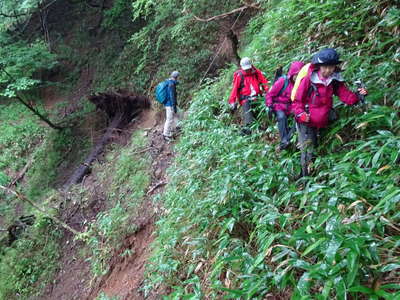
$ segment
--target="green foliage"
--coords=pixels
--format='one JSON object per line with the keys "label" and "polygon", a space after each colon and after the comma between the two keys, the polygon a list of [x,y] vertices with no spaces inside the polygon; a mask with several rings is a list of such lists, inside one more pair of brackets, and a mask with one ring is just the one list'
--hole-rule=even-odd
{"label": "green foliage", "polygon": [[11,98],[15,97],[16,92],[33,90],[32,89],[41,83],[40,78],[33,76],[38,72],[45,69],[52,69],[56,64],[56,56],[49,52],[44,42],[39,40],[35,42],[28,44],[24,41],[15,41],[3,33],[0,32],[0,79],[1,91],[0,95]]}
{"label": "green foliage", "polygon": [[7,185],[10,179],[5,173],[1,172],[0,173],[0,185]]}
{"label": "green foliage", "polygon": [[119,154],[118,159],[115,165],[115,172],[113,178],[113,184],[110,193],[110,197],[119,197],[120,200],[125,199],[126,204],[129,200],[137,202],[143,197],[146,187],[150,184],[149,167],[149,159],[148,154],[134,155],[135,152],[143,150],[146,146],[146,139],[140,131],[135,133],[132,139],[131,147],[123,149],[122,148]]}
{"label": "green foliage", "polygon": [[[59,166],[68,158],[67,154],[73,150],[73,148],[79,148],[79,153],[73,158],[76,162],[77,165],[87,152],[88,146],[91,146],[85,141],[80,141],[74,136],[74,132],[69,129],[61,131],[55,131],[49,132],[39,147],[36,148],[33,156],[34,160],[40,162],[40,164],[34,164],[28,171],[26,175],[27,179],[26,196],[32,200],[39,199],[51,191],[58,177]],[[77,146],[79,143],[80,147]]]}
{"label": "green foliage", "polygon": [[135,73],[135,78],[141,89],[147,90],[149,82],[153,84],[168,77],[171,71],[178,69],[181,74],[182,85],[181,92],[181,104],[184,105],[190,95],[189,90],[197,85],[210,62],[210,57],[218,41],[218,32],[219,26],[218,22],[199,22],[194,19],[194,15],[202,17],[208,17],[211,11],[213,15],[226,12],[240,5],[240,1],[234,1],[212,2],[207,0],[195,1],[165,1],[161,4],[152,0],[141,0],[133,2],[133,15],[135,20],[143,20],[146,25],[139,31],[133,34],[130,40],[134,49]]}
{"label": "green foliage", "polygon": [[[337,105],[342,118],[322,133],[318,156],[313,165],[315,177],[295,181],[295,177],[300,173],[299,152],[293,150],[276,153],[274,144],[265,141],[272,128],[264,132],[258,130],[250,137],[239,136],[240,128],[232,124],[233,118],[228,112],[226,103],[215,100],[226,98],[232,70],[226,70],[218,81],[208,83],[195,97],[184,125],[184,133],[177,146],[176,166],[170,171],[171,180],[163,199],[167,214],[160,220],[147,289],[161,283],[173,288],[171,299],[193,298],[264,299],[267,294],[289,293],[293,299],[346,299],[346,297],[378,299],[396,299],[399,295],[400,285],[392,283],[399,275],[398,247],[400,243],[398,223],[400,196],[399,157],[400,137],[398,70],[395,65],[396,49],[395,43],[384,43],[399,38],[398,28],[391,27],[393,36],[384,27],[397,11],[381,2],[354,1],[351,6],[345,1],[281,1],[251,23],[248,30],[249,45],[243,52],[255,58],[256,64],[271,75],[278,66],[298,59],[309,60],[312,53],[327,44],[340,49],[346,62],[345,76],[351,80],[359,77],[367,83],[370,94],[368,110]],[[364,41],[366,27],[368,37]]]}
{"label": "green foliage", "polygon": [[61,234],[48,218],[38,215],[35,225],[29,228],[23,235],[23,236],[13,243],[12,247],[5,248],[0,257],[0,299],[16,299],[18,294],[18,299],[28,299],[34,296],[49,283],[58,265],[59,251],[59,247],[58,242]]}
{"label": "green foliage", "polygon": [[111,297],[111,298],[106,295],[106,294],[102,292],[97,298],[96,296],[96,300],[118,300],[121,298],[117,297]]}
{"label": "green foliage", "polygon": [[123,0],[116,0],[113,4],[112,8],[106,11],[105,12],[105,17],[103,22],[103,26],[106,28],[111,29],[118,29],[118,25],[121,23],[119,19],[124,18],[128,21],[131,19],[130,16],[130,9],[131,1]]}
{"label": "green foliage", "polygon": [[11,0],[3,0],[0,4],[0,31],[4,31],[12,29],[19,24],[29,19],[30,15],[35,12],[39,8],[37,7],[45,1],[41,0],[28,0],[20,1],[16,2]]}
{"label": "green foliage", "polygon": [[0,115],[0,129],[1,133],[0,138],[0,170],[4,171],[7,169],[17,171],[24,166],[27,162],[29,155],[41,140],[46,132],[46,129],[40,126],[37,121],[37,118],[30,113],[25,107],[18,103],[1,104]]}

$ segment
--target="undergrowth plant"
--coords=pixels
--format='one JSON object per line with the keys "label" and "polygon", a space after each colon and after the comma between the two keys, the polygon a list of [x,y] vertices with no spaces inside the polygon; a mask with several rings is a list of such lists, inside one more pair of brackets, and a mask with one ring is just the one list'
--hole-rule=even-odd
{"label": "undergrowth plant", "polygon": [[150,289],[160,284],[173,288],[169,299],[265,299],[268,295],[296,299],[394,299],[400,298],[400,234],[398,209],[400,201],[400,122],[398,113],[400,93],[397,83],[399,75],[396,63],[398,52],[394,40],[399,38],[399,23],[392,17],[400,12],[390,1],[360,2],[337,1],[325,2],[305,1],[272,1],[267,12],[250,23],[248,31],[249,46],[244,49],[245,54],[255,58],[255,65],[271,74],[280,65],[287,65],[294,60],[310,60],[311,54],[325,46],[337,47],[344,55],[345,76],[351,81],[359,77],[366,82],[370,93],[368,107],[347,107],[336,105],[341,118],[321,133],[318,156],[313,165],[313,176],[297,180],[300,169],[300,152],[294,149],[277,153],[269,135],[272,128],[267,130],[255,129],[251,136],[240,136],[240,128],[233,123],[226,102],[233,69],[225,70],[217,81],[211,81],[196,94],[190,107],[188,119],[184,123],[183,134],[176,148],[177,155],[175,164],[170,171],[171,181],[162,199],[167,212],[160,221],[146,289]]}
{"label": "undergrowth plant", "polygon": [[0,170],[3,172],[8,172],[11,176],[11,172],[16,172],[24,166],[33,150],[41,141],[47,130],[41,126],[37,121],[36,117],[26,110],[21,104],[14,102],[0,105],[0,118],[2,121],[0,124],[0,129],[2,133],[0,137]]}
{"label": "undergrowth plant", "polygon": [[59,241],[61,234],[59,230],[52,222],[49,218],[37,214],[35,225],[29,228],[9,247],[2,249],[0,256],[0,299],[30,299],[38,295],[47,284],[50,283],[53,276],[58,267],[59,251]]}
{"label": "undergrowth plant", "polygon": [[[228,17],[226,23],[197,21],[194,17],[206,18],[227,12],[241,5],[241,1],[222,1],[214,2],[206,0],[192,1],[162,1],[161,5],[153,0],[140,0],[132,3],[134,20],[143,22],[143,27],[131,36],[131,53],[135,62],[132,77],[138,87],[147,92],[160,81],[166,79],[173,70],[179,70],[181,83],[180,94],[180,107],[186,106],[191,95],[190,90],[198,85],[203,75],[211,62],[214,50],[221,42],[228,29],[228,24],[233,23],[236,16]],[[215,71],[216,65],[223,66],[225,61],[218,60],[213,66]]]}
{"label": "undergrowth plant", "polygon": [[96,300],[118,300],[121,298],[119,297],[109,297],[104,293],[102,292],[98,297],[97,295]]}

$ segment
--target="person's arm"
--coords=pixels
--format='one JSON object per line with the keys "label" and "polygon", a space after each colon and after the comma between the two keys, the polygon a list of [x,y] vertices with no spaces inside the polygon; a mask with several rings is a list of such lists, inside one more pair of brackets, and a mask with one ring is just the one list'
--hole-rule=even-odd
{"label": "person's arm", "polygon": [[274,83],[270,91],[268,91],[266,95],[266,99],[265,103],[267,107],[272,107],[273,103],[273,99],[278,95],[280,91],[283,87],[285,82],[285,78],[281,77]]}
{"label": "person's arm", "polygon": [[177,101],[176,84],[174,82],[170,81],[168,86],[169,98],[171,100],[172,106],[174,108],[175,114],[177,110]]}
{"label": "person's arm", "polygon": [[356,104],[359,100],[357,95],[348,89],[345,83],[343,82],[338,82],[338,85],[336,89],[335,93],[339,98],[341,101],[348,105],[352,105]]}
{"label": "person's arm", "polygon": [[268,92],[269,87],[268,84],[269,83],[268,81],[261,71],[255,68],[257,75],[258,80],[262,88],[265,93]]}
{"label": "person's arm", "polygon": [[232,88],[230,96],[228,101],[230,105],[231,105],[235,104],[239,97],[239,90],[241,78],[242,77],[238,74],[234,74],[234,76],[232,84]]}

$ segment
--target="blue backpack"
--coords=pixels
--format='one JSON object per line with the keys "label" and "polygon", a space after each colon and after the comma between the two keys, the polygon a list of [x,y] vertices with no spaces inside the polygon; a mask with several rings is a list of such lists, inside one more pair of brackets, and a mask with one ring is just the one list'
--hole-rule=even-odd
{"label": "blue backpack", "polygon": [[169,80],[165,80],[157,85],[155,91],[155,97],[158,102],[162,104],[165,104],[168,100],[168,88]]}

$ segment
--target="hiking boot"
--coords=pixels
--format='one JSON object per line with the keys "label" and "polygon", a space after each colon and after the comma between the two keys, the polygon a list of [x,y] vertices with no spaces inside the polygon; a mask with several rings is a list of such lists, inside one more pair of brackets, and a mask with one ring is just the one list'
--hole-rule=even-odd
{"label": "hiking boot", "polygon": [[163,137],[164,141],[169,142],[173,142],[174,140],[175,139],[171,136],[169,136],[163,135]]}
{"label": "hiking boot", "polygon": [[241,133],[242,136],[251,135],[251,130],[247,128],[242,128]]}
{"label": "hiking boot", "polygon": [[286,149],[290,146],[290,142],[286,141],[282,141],[279,146],[279,150],[281,151]]}

